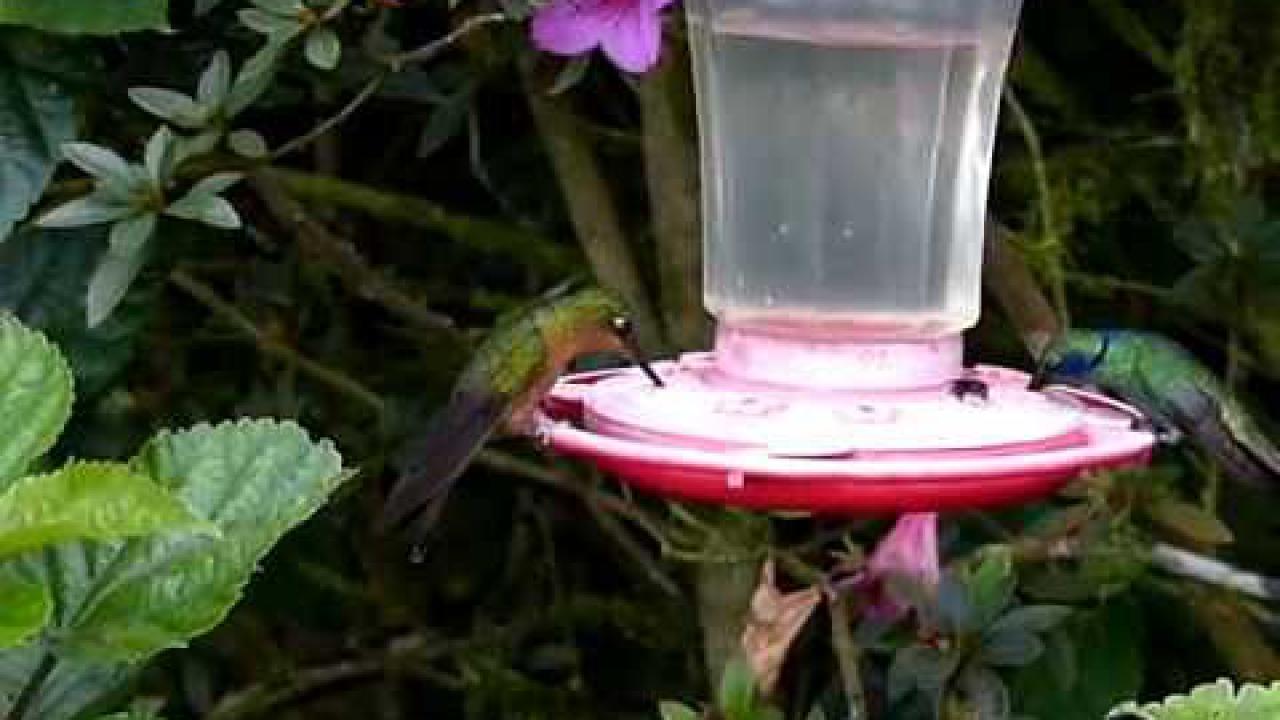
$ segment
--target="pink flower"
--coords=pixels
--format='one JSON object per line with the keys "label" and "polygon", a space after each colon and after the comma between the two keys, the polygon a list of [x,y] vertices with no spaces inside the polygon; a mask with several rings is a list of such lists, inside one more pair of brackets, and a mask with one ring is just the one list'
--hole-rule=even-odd
{"label": "pink flower", "polygon": [[902,618],[909,611],[911,598],[902,596],[905,585],[914,590],[931,593],[936,590],[940,580],[940,572],[937,542],[937,516],[934,512],[903,515],[873,552],[864,569],[853,578],[852,587],[867,597],[866,614],[874,619],[892,623]]}
{"label": "pink flower", "polygon": [[580,55],[599,47],[614,64],[628,72],[641,73],[650,69],[657,63],[661,44],[661,11],[674,0],[553,0],[537,11],[532,21],[531,32],[535,46],[544,51],[562,55]]}

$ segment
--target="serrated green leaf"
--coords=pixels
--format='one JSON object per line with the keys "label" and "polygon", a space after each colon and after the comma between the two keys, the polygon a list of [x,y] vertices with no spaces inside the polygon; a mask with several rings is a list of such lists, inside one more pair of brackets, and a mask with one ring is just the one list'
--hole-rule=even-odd
{"label": "serrated green leaf", "polygon": [[242,157],[253,159],[265,158],[269,151],[266,141],[259,133],[253,130],[243,129],[232,132],[228,137],[227,142],[231,150]]}
{"label": "serrated green leaf", "polygon": [[73,396],[71,375],[64,359],[43,335],[25,327],[12,316],[0,316],[0,392],[0,418],[5,423],[4,432],[0,434],[0,491],[4,490],[38,457],[50,448],[61,432],[70,414]]}
{"label": "serrated green leaf", "polygon": [[0,307],[14,313],[28,325],[45,333],[67,358],[74,373],[77,395],[92,397],[111,384],[132,357],[136,339],[142,327],[151,296],[149,292],[132,292],[110,319],[97,328],[89,329],[85,321],[85,305],[89,279],[105,248],[105,227],[67,231],[24,230],[0,247]]}
{"label": "serrated green leaf", "polygon": [[0,242],[8,236],[14,224],[26,216],[47,185],[61,156],[60,146],[75,137],[74,100],[62,82],[46,74],[43,67],[53,43],[42,39],[35,33],[7,31],[0,34],[0,176],[3,180],[3,190],[0,194]]}
{"label": "serrated green leaf", "polygon": [[221,539],[164,536],[133,540],[100,550],[92,567],[110,570],[109,574],[94,576],[90,583],[95,600],[92,607],[79,615],[75,627],[61,628],[68,650],[81,659],[103,661],[138,661],[204,632],[223,620],[266,553],[285,533],[313,514],[344,479],[340,457],[329,442],[315,442],[296,424],[262,420],[229,423],[158,435],[137,458],[133,465],[167,487],[198,514],[212,521],[222,533]]}
{"label": "serrated green leaf", "polygon": [[221,105],[230,89],[232,80],[232,70],[230,57],[226,51],[218,50],[211,59],[210,63],[199,78],[196,99],[203,106],[209,108],[215,108]]}
{"label": "serrated green leaf", "polygon": [[76,539],[109,540],[166,532],[213,532],[212,526],[193,515],[191,511],[149,479],[120,464],[99,463],[74,463],[52,473],[24,478],[13,483],[0,497],[0,558]]}
{"label": "serrated green leaf", "polygon": [[[120,664],[85,664],[62,659],[29,703],[26,717],[41,720],[80,720],[85,709],[120,688],[135,671]],[[33,643],[23,647],[0,651],[0,717],[7,716],[11,709],[11,704],[22,690],[45,656],[48,649],[43,643]]]}
{"label": "serrated green leaf", "polygon": [[195,190],[168,206],[163,213],[170,216],[203,223],[217,228],[231,230],[237,229],[242,225],[239,216],[232,205],[225,199],[215,195],[198,193]]}
{"label": "serrated green leaf", "polygon": [[1191,541],[1208,545],[1218,545],[1231,543],[1234,539],[1233,533],[1220,519],[1202,508],[1189,503],[1170,498],[1166,498],[1155,502],[1147,508],[1147,513],[1157,524]]}
{"label": "serrated green leaf", "polygon": [[691,708],[681,703],[668,701],[659,702],[659,714],[662,720],[699,720],[700,714]]}
{"label": "serrated green leaf", "polygon": [[52,600],[47,589],[40,583],[19,575],[10,568],[0,567],[0,650],[22,644],[42,629],[49,621],[52,611]]}
{"label": "serrated green leaf", "polygon": [[54,208],[41,216],[36,222],[39,227],[51,229],[82,227],[119,220],[136,212],[132,207],[101,191],[95,192],[68,202]]}
{"label": "serrated green leaf", "polygon": [[340,38],[332,28],[326,25],[319,25],[308,33],[305,40],[304,55],[309,63],[314,67],[324,70],[331,70],[337,67],[341,59],[342,47]]}
{"label": "serrated green leaf", "polygon": [[156,214],[145,213],[116,222],[112,227],[109,237],[109,245],[111,252],[123,255],[137,255],[142,251],[154,233],[157,222]]}
{"label": "serrated green leaf", "polygon": [[96,328],[111,315],[123,299],[144,265],[146,260],[146,251],[129,254],[120,254],[109,249],[100,259],[89,280],[85,305],[85,320],[89,328]]}
{"label": "serrated green leaf", "polygon": [[128,90],[129,97],[141,109],[161,119],[185,129],[196,130],[203,128],[209,119],[209,109],[189,96],[181,92],[165,88],[149,87],[135,87]]}
{"label": "serrated green leaf", "polygon": [[110,34],[149,29],[158,30],[168,28],[166,0],[114,0],[107,2],[100,0],[0,0],[0,25],[7,24],[25,25],[46,31],[71,34]]}

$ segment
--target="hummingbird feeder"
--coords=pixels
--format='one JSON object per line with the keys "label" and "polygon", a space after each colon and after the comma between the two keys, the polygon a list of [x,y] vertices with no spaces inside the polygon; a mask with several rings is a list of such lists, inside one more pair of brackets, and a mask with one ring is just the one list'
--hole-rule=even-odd
{"label": "hummingbird feeder", "polygon": [[663,388],[633,369],[569,375],[556,384],[546,404],[538,434],[556,451],[588,460],[636,487],[681,499],[756,508],[839,513],[931,511],[1015,503],[1048,495],[1083,471],[1146,462],[1154,441],[1150,433],[1134,429],[1136,411],[1099,395],[1060,388],[1032,391],[1026,373],[988,366],[964,367],[962,333],[978,321],[986,198],[1001,90],[1020,0],[691,0],[687,7],[697,92],[702,161],[706,305],[717,321],[714,349],[656,364]]}

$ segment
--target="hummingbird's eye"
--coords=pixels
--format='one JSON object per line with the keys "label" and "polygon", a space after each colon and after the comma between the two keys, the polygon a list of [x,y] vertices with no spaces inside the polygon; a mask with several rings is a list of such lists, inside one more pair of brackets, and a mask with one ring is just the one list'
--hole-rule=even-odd
{"label": "hummingbird's eye", "polygon": [[633,329],[630,319],[624,316],[613,316],[610,320],[610,325],[614,332],[621,336],[629,335]]}

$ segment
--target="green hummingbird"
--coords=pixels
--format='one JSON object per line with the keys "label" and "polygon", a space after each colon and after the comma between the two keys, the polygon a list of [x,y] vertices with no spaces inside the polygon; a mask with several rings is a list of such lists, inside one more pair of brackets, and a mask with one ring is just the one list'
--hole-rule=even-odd
{"label": "green hummingbird", "polygon": [[420,546],[437,520],[450,489],[474,457],[494,434],[501,431],[525,435],[534,432],[538,406],[555,381],[578,356],[599,352],[620,352],[635,361],[656,386],[663,383],[642,357],[625,303],[611,292],[593,287],[534,304],[503,319],[477,350],[455,384],[449,402],[433,418],[422,437],[410,445],[405,468],[389,496],[380,523],[384,530],[404,527],[414,544]]}
{"label": "green hummingbird", "polygon": [[1032,384],[1036,388],[1050,381],[1077,386],[1092,385],[1140,409],[1159,432],[1187,438],[1235,477],[1259,486],[1280,481],[1280,453],[1237,399],[1227,390],[1214,374],[1177,343],[1156,334],[1133,331],[1074,330],[1064,334],[1047,349]]}

